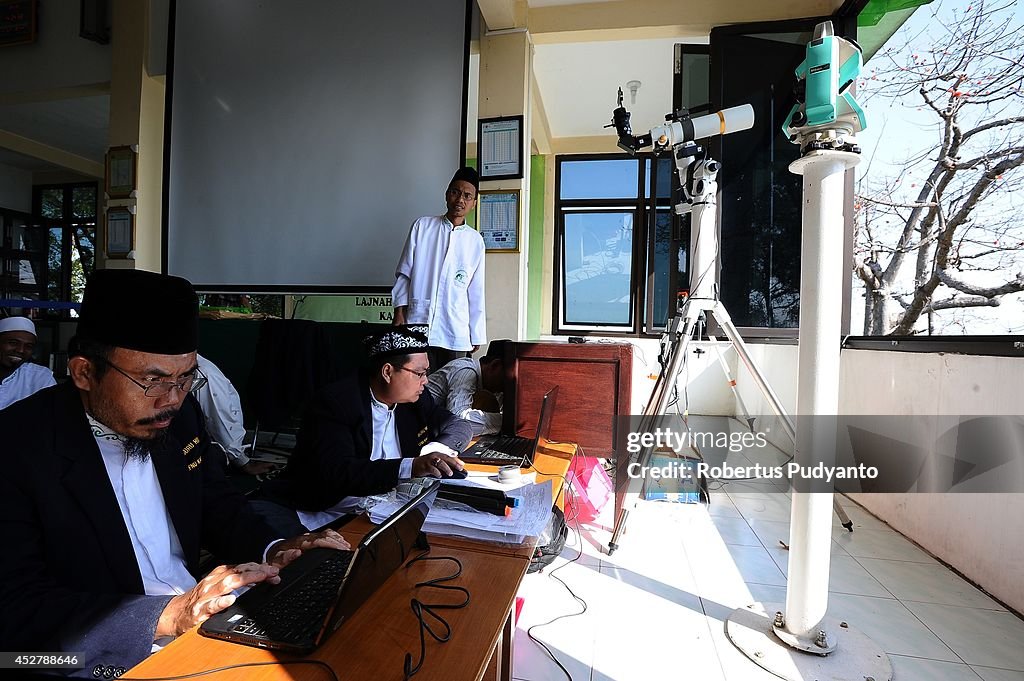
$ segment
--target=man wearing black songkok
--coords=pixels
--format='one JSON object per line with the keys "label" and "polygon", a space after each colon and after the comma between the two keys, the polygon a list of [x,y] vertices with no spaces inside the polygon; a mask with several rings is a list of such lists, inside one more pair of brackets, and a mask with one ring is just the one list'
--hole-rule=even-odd
{"label": "man wearing black songkok", "polygon": [[[333,531],[284,540],[248,508],[246,501],[224,480],[219,452],[212,450],[193,391],[205,382],[197,367],[198,299],[185,279],[135,270],[97,270],[88,281],[68,369],[72,381],[36,393],[0,413],[0,431],[5,432],[4,473],[0,478],[0,497],[5,505],[0,528],[7,550],[0,567],[0,650],[66,651],[79,653],[83,676],[111,678],[144,659],[156,647],[232,604],[232,589],[264,580],[279,581],[277,569],[311,546],[348,547]],[[218,567],[197,581],[200,546],[235,565]]]}
{"label": "man wearing black songkok", "polygon": [[[365,340],[371,369],[346,377],[326,387],[311,401],[299,432],[296,447],[281,478],[266,484],[261,491],[273,501],[296,510],[305,528],[317,528],[352,509],[357,497],[382,493],[394,488],[401,478],[450,475],[454,469],[464,469],[457,456],[472,439],[472,424],[452,415],[425,390],[428,366],[426,327],[396,326]],[[272,518],[270,510],[260,505],[264,513]],[[279,530],[290,527],[281,523]]]}

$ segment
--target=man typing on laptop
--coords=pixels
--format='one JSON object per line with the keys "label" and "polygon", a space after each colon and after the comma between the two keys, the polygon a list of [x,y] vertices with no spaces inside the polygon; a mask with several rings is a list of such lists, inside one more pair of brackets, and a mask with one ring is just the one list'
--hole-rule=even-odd
{"label": "man typing on laptop", "polygon": [[[83,668],[67,671],[89,677],[111,678],[141,661],[158,645],[194,626],[234,602],[233,589],[263,581],[277,581],[278,568],[313,546],[347,550],[348,544],[333,530],[284,540],[254,514],[222,475],[219,452],[212,449],[193,391],[206,381],[197,368],[198,298],[187,280],[136,270],[97,270],[87,282],[75,345],[67,366],[72,381],[40,391],[0,412],[0,428],[6,435],[0,493],[5,502],[0,529],[8,550],[0,566],[0,650],[76,653]],[[234,565],[220,566],[196,582],[201,546]]]}
{"label": "man typing on laptop", "polygon": [[281,505],[297,511],[297,520],[310,529],[322,526],[356,507],[357,498],[389,491],[402,479],[417,477],[448,477],[464,469],[458,455],[472,439],[471,423],[458,418],[435,402],[426,388],[428,365],[426,328],[422,326],[395,326],[365,340],[370,363],[369,371],[354,374],[326,387],[313,401],[303,421],[295,449],[281,478],[266,484],[261,493],[268,499],[255,502],[280,531],[299,529],[295,516],[281,513]]}

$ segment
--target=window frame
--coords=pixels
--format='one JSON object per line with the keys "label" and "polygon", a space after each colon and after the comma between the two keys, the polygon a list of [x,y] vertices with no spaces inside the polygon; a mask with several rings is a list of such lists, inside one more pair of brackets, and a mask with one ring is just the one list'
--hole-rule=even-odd
{"label": "window frame", "polygon": [[[100,181],[82,182],[41,184],[33,186],[32,205],[32,214],[33,224],[37,225],[46,233],[48,242],[50,229],[61,229],[61,264],[59,278],[59,301],[70,301],[72,297],[72,271],[70,267],[75,229],[92,227],[93,231],[93,253],[92,268],[96,268],[98,253],[98,243],[100,236]],[[77,218],[74,214],[74,190],[82,188],[93,188],[95,200],[92,218]],[[44,192],[56,189],[62,190],[62,217],[58,219],[42,216],[42,198]],[[49,318],[71,319],[71,310],[48,310],[46,314]],[[46,282],[43,288],[44,300],[50,300],[49,289],[51,274],[47,266]]]}
{"label": "window frame", "polygon": [[[555,232],[553,255],[553,282],[552,335],[632,337],[658,337],[665,328],[650,324],[654,305],[654,232],[650,220],[655,219],[659,209],[672,212],[672,196],[666,196],[659,201],[657,194],[657,160],[666,156],[645,152],[632,155],[624,153],[560,154],[555,157],[555,190],[554,194]],[[565,219],[569,214],[633,212],[633,232],[630,280],[629,322],[624,324],[572,323],[566,321],[567,298],[564,286]],[[600,162],[609,160],[635,160],[637,167],[637,190],[635,198],[561,199],[562,163],[586,161]],[[672,284],[672,267],[676,264],[678,248],[670,246],[669,277]],[[677,232],[673,218],[672,243],[678,245]],[[675,168],[670,165],[670,182],[674,182]]]}

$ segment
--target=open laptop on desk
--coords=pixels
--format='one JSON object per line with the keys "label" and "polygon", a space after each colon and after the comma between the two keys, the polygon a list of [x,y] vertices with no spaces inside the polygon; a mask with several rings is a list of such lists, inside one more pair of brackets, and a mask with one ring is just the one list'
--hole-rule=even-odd
{"label": "open laptop on desk", "polygon": [[559,386],[555,386],[544,395],[538,418],[536,434],[533,439],[521,437],[514,434],[509,435],[505,434],[487,435],[480,437],[474,445],[458,456],[465,463],[492,465],[518,465],[522,467],[532,467],[538,448],[548,441],[551,421],[555,407]]}
{"label": "open laptop on desk", "polygon": [[434,502],[439,486],[438,481],[429,481],[420,493],[368,534],[353,552],[319,548],[308,550],[281,571],[281,584],[260,584],[242,594],[232,606],[214,615],[201,625],[199,633],[207,637],[270,649],[301,653],[311,652],[332,632],[338,628],[406,561],[418,538],[425,518]]}

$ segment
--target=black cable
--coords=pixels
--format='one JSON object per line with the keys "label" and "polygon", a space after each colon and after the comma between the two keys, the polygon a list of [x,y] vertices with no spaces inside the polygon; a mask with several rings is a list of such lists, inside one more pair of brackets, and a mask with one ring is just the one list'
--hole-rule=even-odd
{"label": "black cable", "polygon": [[[448,561],[456,563],[457,569],[454,573],[417,583],[414,588],[425,587],[460,592],[466,597],[461,603],[425,603],[414,596],[410,601],[410,606],[419,624],[420,651],[418,663],[413,664],[412,653],[406,653],[403,663],[404,677],[407,681],[420,670],[425,660],[426,650],[426,633],[438,642],[443,644],[451,639],[452,631],[451,625],[435,611],[449,609],[462,609],[470,603],[471,597],[470,592],[464,587],[443,583],[454,580],[462,574],[463,568],[461,561],[453,557],[428,557],[429,548],[406,563],[406,568],[418,561]],[[429,616],[443,627],[443,633],[438,633],[424,616]]]}
{"label": "black cable", "polygon": [[159,677],[131,677],[123,676],[119,677],[120,681],[175,681],[203,676],[241,668],[275,665],[285,666],[290,665],[313,665],[321,667],[327,670],[335,681],[340,681],[337,675],[329,664],[320,660],[287,660],[283,661],[240,663],[183,675]]}
{"label": "black cable", "polygon": [[[545,652],[567,677],[569,681],[573,681],[571,674],[545,643],[533,634],[533,630],[540,627],[548,626],[560,620],[581,615],[587,612],[588,606],[587,602],[576,594],[567,583],[554,573],[571,563],[577,562],[583,556],[583,547],[582,538],[579,528],[579,510],[576,504],[576,494],[573,481],[568,480],[565,476],[546,473],[531,465],[532,469],[542,475],[548,475],[552,477],[560,477],[568,491],[566,495],[573,517],[565,516],[565,520],[567,527],[574,529],[578,550],[577,556],[547,573],[548,577],[556,580],[566,589],[576,602],[582,606],[582,611],[560,615],[549,621],[533,625],[527,629],[527,636],[545,651]],[[581,446],[577,445],[577,455],[586,456]]]}

